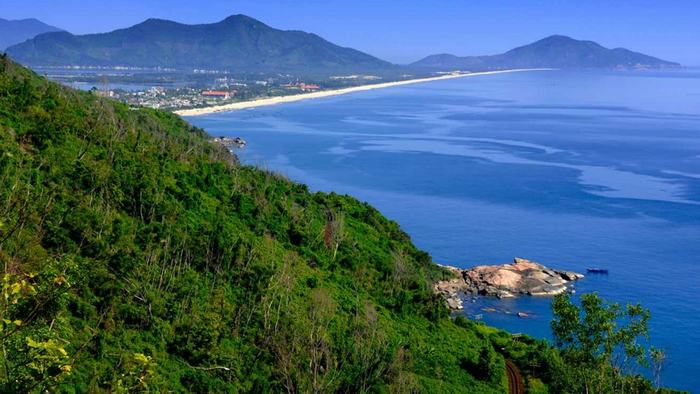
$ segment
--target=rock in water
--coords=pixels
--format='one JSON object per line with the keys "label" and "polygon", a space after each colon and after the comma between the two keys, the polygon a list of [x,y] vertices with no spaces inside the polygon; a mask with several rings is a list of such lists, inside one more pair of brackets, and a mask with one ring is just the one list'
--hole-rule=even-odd
{"label": "rock in water", "polygon": [[541,264],[523,258],[515,258],[513,263],[501,265],[485,265],[463,270],[455,267],[445,267],[454,273],[456,278],[435,283],[434,288],[435,292],[444,296],[451,310],[462,310],[461,294],[477,294],[487,296],[495,296],[501,298],[514,297],[520,295],[545,296],[551,296],[564,293],[569,283],[584,278],[582,274],[569,271],[562,271],[548,268]]}

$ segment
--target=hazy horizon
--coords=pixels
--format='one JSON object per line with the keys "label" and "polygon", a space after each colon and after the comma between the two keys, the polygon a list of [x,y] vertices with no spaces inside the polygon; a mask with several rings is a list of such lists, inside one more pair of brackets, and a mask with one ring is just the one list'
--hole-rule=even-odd
{"label": "hazy horizon", "polygon": [[442,1],[437,4],[410,3],[393,0],[377,3],[365,0],[357,2],[351,7],[343,7],[336,1],[305,0],[293,2],[285,0],[272,3],[213,0],[203,6],[180,0],[165,3],[161,0],[142,2],[127,0],[116,3],[70,0],[58,3],[46,0],[25,1],[8,0],[0,4],[0,18],[11,19],[35,18],[75,34],[100,33],[131,26],[150,18],[168,19],[187,24],[213,23],[233,14],[245,14],[276,28],[311,32],[340,45],[354,48],[395,63],[410,63],[432,54],[449,53],[461,56],[495,54],[529,43],[553,34],[567,35],[577,39],[592,40],[608,48],[622,47],[666,60],[679,62],[685,66],[700,66],[700,52],[695,40],[700,34],[700,28],[695,19],[700,13],[700,4],[688,0],[668,4],[649,1],[621,1],[614,4],[598,1],[581,4],[566,1],[546,0],[537,4],[506,2],[495,4],[479,1],[458,2]]}

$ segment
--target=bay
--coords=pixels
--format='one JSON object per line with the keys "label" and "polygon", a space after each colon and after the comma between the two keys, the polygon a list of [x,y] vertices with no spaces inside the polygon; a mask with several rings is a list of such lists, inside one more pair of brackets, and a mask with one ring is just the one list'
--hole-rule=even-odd
{"label": "bay", "polygon": [[[275,170],[318,191],[346,193],[373,204],[410,234],[417,246],[429,252],[436,262],[463,267],[507,262],[517,255],[553,267],[584,272],[588,266],[608,268],[610,275],[589,275],[575,286],[578,293],[594,291],[615,303],[639,302],[652,311],[651,341],[669,353],[662,383],[688,391],[700,386],[699,363],[695,355],[700,341],[700,125],[700,70],[680,70],[663,72],[627,72],[547,71],[497,75],[440,81],[188,119],[215,136],[240,136],[249,142],[245,149],[235,151],[243,162]],[[464,313],[471,317],[481,313],[487,324],[548,339],[551,301],[546,298],[521,298],[514,300],[482,300],[468,305]],[[516,312],[529,312],[530,318],[517,318]],[[484,307],[496,307],[497,313],[482,312]]]}

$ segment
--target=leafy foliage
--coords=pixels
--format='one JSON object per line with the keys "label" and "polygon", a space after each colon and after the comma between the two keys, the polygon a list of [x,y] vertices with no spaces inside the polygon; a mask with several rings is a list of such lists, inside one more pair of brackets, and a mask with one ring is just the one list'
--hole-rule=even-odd
{"label": "leafy foliage", "polygon": [[[622,307],[618,304],[605,302],[596,293],[582,295],[580,308],[565,294],[555,297],[552,307],[555,318],[551,324],[556,346],[560,349],[563,362],[568,365],[566,386],[576,387],[576,391],[594,393],[621,392],[643,392],[652,391],[650,381],[635,375],[640,372],[638,367],[648,367],[646,347],[641,341],[648,340],[648,324],[650,313],[638,304]],[[660,356],[656,351],[652,351],[652,360],[656,362]]]}
{"label": "leafy foliage", "polygon": [[[65,333],[60,316],[54,315],[48,329],[41,323],[41,319],[51,315],[50,304],[58,302],[69,284],[63,276],[54,276],[52,283],[46,286],[41,277],[31,274],[18,275],[5,273],[3,277],[2,294],[0,301],[0,344],[5,359],[0,370],[0,390],[4,392],[26,392],[34,390],[42,391],[62,381],[72,370],[72,360],[65,348],[67,342],[60,337]],[[46,316],[39,316],[38,311],[46,311]],[[49,268],[45,274],[54,275]]]}

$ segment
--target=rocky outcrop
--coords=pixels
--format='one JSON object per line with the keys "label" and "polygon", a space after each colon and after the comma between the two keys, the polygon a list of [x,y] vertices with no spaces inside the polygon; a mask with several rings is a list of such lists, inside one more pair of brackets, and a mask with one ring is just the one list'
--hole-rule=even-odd
{"label": "rocky outcrop", "polygon": [[462,310],[462,296],[466,294],[492,296],[501,298],[514,297],[520,295],[543,296],[550,296],[560,294],[566,291],[571,282],[581,279],[584,275],[574,272],[551,269],[530,260],[515,258],[512,264],[478,266],[468,269],[461,269],[453,267],[444,267],[455,273],[455,278],[435,283],[434,290],[444,296],[451,310]]}

